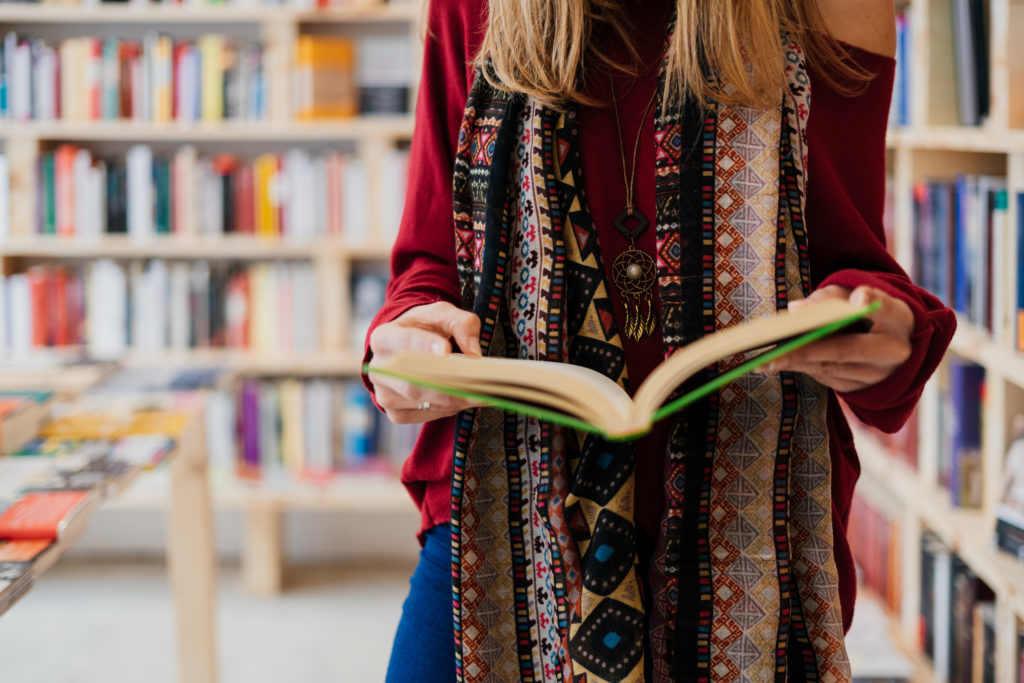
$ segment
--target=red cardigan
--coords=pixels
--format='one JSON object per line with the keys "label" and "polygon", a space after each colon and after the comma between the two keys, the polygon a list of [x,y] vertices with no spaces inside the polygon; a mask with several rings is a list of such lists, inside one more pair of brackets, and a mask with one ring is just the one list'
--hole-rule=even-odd
{"label": "red cardigan", "polygon": [[[912,356],[886,380],[867,389],[841,395],[859,419],[884,431],[894,432],[907,420],[926,380],[941,360],[955,328],[955,316],[936,299],[913,284],[885,248],[882,224],[885,184],[885,136],[895,63],[891,58],[850,47],[852,59],[875,76],[865,91],[854,97],[842,96],[811,69],[811,113],[807,124],[808,154],[806,217],[812,278],[815,287],[836,284],[852,288],[867,283],[907,302],[915,316]],[[410,307],[442,300],[460,305],[455,264],[451,182],[458,131],[473,75],[472,61],[485,29],[486,0],[431,0],[404,215],[391,259],[391,277],[385,303],[371,327],[392,320]],[[583,107],[580,117],[586,190],[610,282],[610,263],[627,245],[611,224],[623,207],[625,193],[612,108]],[[421,531],[450,520],[453,417],[425,423],[415,447],[402,469],[401,479],[422,513]],[[836,399],[830,391],[828,420],[833,473],[833,521],[844,626],[849,627],[856,594],[855,569],[845,532],[854,488],[860,468],[850,431]],[[666,431],[662,426],[639,443],[637,473],[637,525],[649,535],[655,533],[663,505],[661,471]],[[650,66],[636,80],[616,82],[624,139],[630,152],[644,108],[655,86],[659,40],[642,41],[641,58]],[[636,171],[637,203],[649,218],[654,216],[654,159],[653,116],[646,117]],[[660,330],[640,342],[624,341],[629,376],[634,389],[663,358]],[[666,2],[631,3],[634,25],[661,37]],[[655,231],[650,227],[639,238],[638,247],[654,253]],[[608,82],[596,79],[587,85],[593,95],[608,96]],[[621,326],[623,309],[613,286],[612,297]]]}

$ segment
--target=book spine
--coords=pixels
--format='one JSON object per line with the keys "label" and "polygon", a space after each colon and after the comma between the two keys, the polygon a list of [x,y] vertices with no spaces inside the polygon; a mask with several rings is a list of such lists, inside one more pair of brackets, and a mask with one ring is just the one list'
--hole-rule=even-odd
{"label": "book spine", "polygon": [[1016,346],[1019,351],[1024,351],[1024,274],[1022,270],[1024,266],[1024,193],[1018,193],[1017,198],[1018,204],[1016,234],[1016,253],[1017,259],[1016,270],[1016,332]]}

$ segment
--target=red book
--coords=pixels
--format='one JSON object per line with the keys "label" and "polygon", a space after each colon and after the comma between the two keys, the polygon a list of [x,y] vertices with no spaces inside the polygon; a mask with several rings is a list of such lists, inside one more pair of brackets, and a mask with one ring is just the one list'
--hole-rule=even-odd
{"label": "red book", "polygon": [[255,209],[254,174],[252,166],[248,164],[242,164],[236,172],[233,187],[235,198],[234,204],[235,210],[235,224],[234,229],[236,233],[255,234]]}
{"label": "red book", "polygon": [[101,76],[102,66],[102,41],[98,38],[89,38],[89,47],[87,72],[88,76],[88,90],[87,94],[89,106],[89,120],[98,120],[102,118],[102,81]]}
{"label": "red book", "polygon": [[179,115],[179,101],[181,97],[180,89],[182,85],[181,75],[181,62],[184,52],[188,49],[188,44],[184,42],[178,42],[173,45],[172,62],[172,80],[173,84],[171,101],[172,111],[172,120],[177,120]]}
{"label": "red book", "polygon": [[34,539],[43,539],[55,540],[70,533],[76,526],[75,519],[88,505],[93,497],[92,491],[45,491],[26,493],[0,515],[0,538],[21,540]]}
{"label": "red book", "polygon": [[52,304],[50,308],[53,313],[53,325],[52,329],[54,346],[62,347],[73,344],[71,303],[69,295],[69,279],[66,269],[58,267],[52,270],[48,281],[51,294],[50,300]]}
{"label": "red book", "polygon": [[230,278],[227,286],[226,297],[226,340],[228,348],[248,348],[250,343],[249,337],[251,300],[248,271],[236,271]]}
{"label": "red book", "polygon": [[32,342],[34,347],[46,347],[49,343],[47,303],[46,270],[44,266],[35,266],[27,270],[27,278],[29,286],[29,290],[32,326]]}
{"label": "red book", "polygon": [[119,46],[120,75],[119,79],[120,89],[119,93],[120,105],[120,113],[122,118],[129,118],[133,117],[132,100],[132,75],[133,65],[139,61],[141,52],[138,42],[122,41]]}

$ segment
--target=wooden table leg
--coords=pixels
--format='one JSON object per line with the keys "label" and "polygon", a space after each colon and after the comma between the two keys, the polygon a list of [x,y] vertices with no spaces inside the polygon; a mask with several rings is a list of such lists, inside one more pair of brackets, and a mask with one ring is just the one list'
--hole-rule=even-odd
{"label": "wooden table leg", "polygon": [[247,503],[245,509],[245,530],[242,563],[243,584],[249,592],[258,595],[276,595],[282,591],[284,580],[283,551],[283,511],[277,502],[271,501],[252,500]]}
{"label": "wooden table leg", "polygon": [[175,603],[178,637],[178,680],[182,683],[216,683],[217,673],[215,628],[216,568],[212,509],[208,476],[203,421],[197,415],[186,428],[171,462],[171,489],[169,515],[168,569]]}

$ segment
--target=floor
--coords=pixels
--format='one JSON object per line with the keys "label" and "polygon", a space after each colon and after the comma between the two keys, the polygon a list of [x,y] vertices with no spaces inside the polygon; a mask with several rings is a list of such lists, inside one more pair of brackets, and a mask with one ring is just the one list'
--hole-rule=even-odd
{"label": "floor", "polygon": [[[383,678],[411,567],[394,566],[309,569],[294,573],[288,591],[276,598],[256,598],[242,591],[237,570],[222,569],[219,588],[219,655],[223,683],[379,683]],[[172,605],[162,566],[151,563],[89,563],[61,563],[45,575],[37,586],[0,621],[0,679],[5,683],[176,683]],[[893,648],[884,628],[884,616],[876,604],[861,603],[847,644],[856,672],[865,677],[905,674],[910,666]]]}
{"label": "floor", "polygon": [[[0,680],[6,683],[171,683],[176,681],[172,604],[162,566],[153,564],[60,564],[45,574],[25,598],[0,619]],[[219,587],[219,651],[222,683],[372,683],[382,681],[412,567],[305,570],[297,574],[285,594],[275,598],[257,598],[243,592],[237,570],[222,570]]]}

